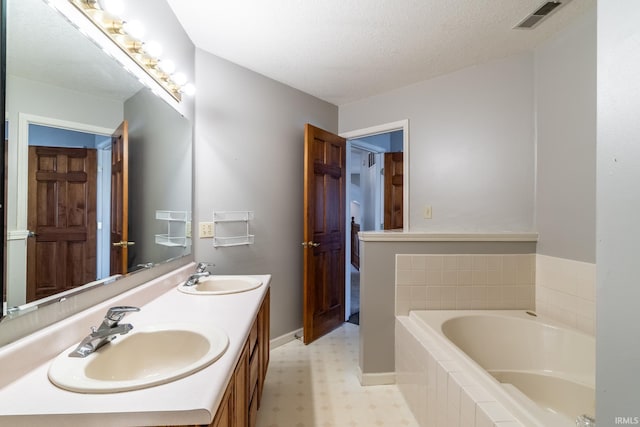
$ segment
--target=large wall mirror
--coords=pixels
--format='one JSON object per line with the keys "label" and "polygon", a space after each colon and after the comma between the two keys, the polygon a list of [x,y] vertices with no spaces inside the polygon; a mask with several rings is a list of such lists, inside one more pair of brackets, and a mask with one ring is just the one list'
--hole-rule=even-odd
{"label": "large wall mirror", "polygon": [[57,300],[61,294],[87,289],[93,284],[109,283],[139,270],[147,270],[168,260],[191,253],[190,228],[192,201],[192,124],[81,33],[43,0],[4,0],[6,4],[6,81],[5,120],[7,156],[5,179],[6,197],[6,226],[3,313],[11,317],[36,304]]}

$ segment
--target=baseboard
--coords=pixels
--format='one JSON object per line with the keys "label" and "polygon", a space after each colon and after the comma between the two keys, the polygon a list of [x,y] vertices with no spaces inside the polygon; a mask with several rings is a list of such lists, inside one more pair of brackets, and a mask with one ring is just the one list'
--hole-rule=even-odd
{"label": "baseboard", "polygon": [[292,331],[270,340],[270,348],[273,349],[288,343],[302,336],[303,332],[302,328]]}
{"label": "baseboard", "polygon": [[396,383],[396,379],[395,372],[379,373],[371,373],[367,374],[363,374],[359,365],[357,371],[357,376],[360,383],[363,387],[364,386],[387,385]]}

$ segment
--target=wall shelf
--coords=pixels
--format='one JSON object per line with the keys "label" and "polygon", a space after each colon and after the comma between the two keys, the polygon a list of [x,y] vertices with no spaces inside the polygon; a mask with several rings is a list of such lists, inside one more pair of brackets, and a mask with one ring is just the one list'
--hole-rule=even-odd
{"label": "wall shelf", "polygon": [[167,226],[167,234],[155,234],[155,243],[159,245],[171,247],[179,247],[186,248],[190,243],[190,237],[191,213],[186,211],[177,211],[157,210],[155,216],[156,220],[165,221]]}
{"label": "wall shelf", "polygon": [[250,222],[254,216],[252,211],[213,211],[214,232],[213,247],[225,247],[247,245],[253,244],[255,239],[254,235],[250,233]]}

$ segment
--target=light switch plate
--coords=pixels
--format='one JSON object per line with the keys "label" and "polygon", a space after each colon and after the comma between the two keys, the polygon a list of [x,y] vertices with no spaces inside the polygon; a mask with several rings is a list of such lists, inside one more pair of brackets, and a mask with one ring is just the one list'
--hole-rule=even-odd
{"label": "light switch plate", "polygon": [[213,229],[214,227],[214,223],[212,222],[200,222],[199,225],[199,237],[202,238],[212,238],[214,237],[214,233]]}
{"label": "light switch plate", "polygon": [[430,206],[425,206],[424,211],[424,218],[427,219],[432,219],[432,207]]}

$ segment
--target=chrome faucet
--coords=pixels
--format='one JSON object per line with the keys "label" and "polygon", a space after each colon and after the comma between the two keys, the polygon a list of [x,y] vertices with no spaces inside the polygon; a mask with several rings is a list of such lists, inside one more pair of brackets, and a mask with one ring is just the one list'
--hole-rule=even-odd
{"label": "chrome faucet", "polygon": [[595,427],[596,423],[595,422],[595,418],[592,417],[585,414],[578,416],[576,420],[576,426],[579,427]]}
{"label": "chrome faucet", "polygon": [[100,326],[91,328],[91,334],[84,338],[76,348],[69,355],[69,357],[85,357],[94,352],[101,347],[113,340],[119,335],[127,334],[134,326],[130,324],[118,324],[127,313],[140,311],[139,307],[125,306],[116,306],[109,308]]}
{"label": "chrome faucet", "polygon": [[196,272],[190,276],[184,284],[184,286],[190,287],[196,285],[202,277],[207,277],[211,275],[211,272],[206,270],[208,266],[213,266],[215,265],[201,262],[196,265]]}

